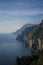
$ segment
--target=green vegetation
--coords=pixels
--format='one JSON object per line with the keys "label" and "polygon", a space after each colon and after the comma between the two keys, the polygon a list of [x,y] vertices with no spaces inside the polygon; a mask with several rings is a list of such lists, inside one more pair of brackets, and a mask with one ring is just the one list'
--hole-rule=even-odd
{"label": "green vegetation", "polygon": [[[18,57],[16,58],[15,65],[43,65],[43,19],[42,21],[38,26],[34,28],[35,27],[30,28],[33,30],[32,32],[29,28],[27,28],[23,31],[21,36],[23,36],[23,37],[23,39],[25,35],[25,38],[26,36],[25,41],[26,39],[27,38],[27,40],[28,38],[29,40],[28,35],[31,39],[34,39],[34,45],[35,43],[34,48],[35,49],[36,46],[37,50],[34,50],[32,51],[32,55],[30,56],[24,56],[20,58]],[[40,42],[37,41],[40,41],[36,39],[40,39],[41,43],[40,46],[42,46],[42,48],[40,48],[40,51],[37,47]],[[31,36],[29,36],[29,32],[31,32],[30,35]],[[32,28],[33,28],[34,29],[32,29]],[[33,43],[33,42],[32,41],[32,43]],[[22,37],[21,37],[21,38],[22,38]]]}
{"label": "green vegetation", "polygon": [[43,19],[42,22],[38,25],[37,29],[33,32],[32,37],[34,38],[38,38],[43,39]]}
{"label": "green vegetation", "polygon": [[16,58],[15,65],[43,65],[43,50],[37,52],[35,52],[37,53],[30,56],[24,56],[20,58],[18,57]]}
{"label": "green vegetation", "polygon": [[35,25],[31,27],[26,27],[21,33],[20,35],[19,33],[16,39],[21,41],[23,41],[21,40],[26,41],[25,37],[28,38],[31,32],[35,30],[37,27],[37,25]]}
{"label": "green vegetation", "polygon": [[25,38],[26,37],[27,38],[31,37],[31,39],[36,38],[38,38],[43,39],[43,19],[40,24],[30,27],[24,28],[26,29],[22,31],[21,34],[20,33],[17,37],[17,40],[24,40],[25,41],[24,37]]}

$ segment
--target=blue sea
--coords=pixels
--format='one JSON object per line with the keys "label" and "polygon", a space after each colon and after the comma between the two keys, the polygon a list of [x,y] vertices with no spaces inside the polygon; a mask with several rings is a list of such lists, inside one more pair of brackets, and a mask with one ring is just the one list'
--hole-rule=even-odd
{"label": "blue sea", "polygon": [[29,48],[26,47],[24,42],[19,42],[21,41],[16,40],[16,36],[18,35],[14,35],[11,33],[6,34],[8,33],[4,34],[0,34],[0,65],[14,65],[14,62],[17,56],[21,57],[24,56],[30,55],[31,52],[30,52]]}

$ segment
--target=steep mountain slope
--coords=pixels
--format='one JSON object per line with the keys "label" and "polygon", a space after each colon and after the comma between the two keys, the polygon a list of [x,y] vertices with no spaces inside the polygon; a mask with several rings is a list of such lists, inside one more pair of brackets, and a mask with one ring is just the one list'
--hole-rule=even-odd
{"label": "steep mountain slope", "polygon": [[29,24],[31,23],[25,25],[14,33],[12,34],[17,35],[21,33],[21,32],[25,30],[25,28],[30,27],[36,25],[34,24]]}
{"label": "steep mountain slope", "polygon": [[17,40],[20,40],[25,41],[27,37],[28,38],[30,34],[30,33],[36,29],[38,25],[34,25],[30,27],[29,26],[27,27],[23,30],[22,30],[20,34],[19,35],[18,33]]}
{"label": "steep mountain slope", "polygon": [[39,25],[37,29],[38,30],[35,30],[34,34],[35,38],[38,38],[43,39],[43,19],[42,21]]}
{"label": "steep mountain slope", "polygon": [[[39,24],[35,30],[36,31],[31,32],[30,36],[30,40],[28,39],[30,42],[27,43],[30,44],[32,46],[30,47],[36,50],[39,49],[43,49],[43,19],[40,24]],[[31,43],[31,41],[32,41],[32,42]]]}
{"label": "steep mountain slope", "polygon": [[17,37],[17,40],[24,41],[26,42],[24,43],[27,43],[31,49],[32,49],[32,48],[36,50],[36,48],[41,49],[39,48],[43,48],[43,19],[40,24],[30,27],[26,27],[25,30],[22,31],[21,34],[20,33]]}

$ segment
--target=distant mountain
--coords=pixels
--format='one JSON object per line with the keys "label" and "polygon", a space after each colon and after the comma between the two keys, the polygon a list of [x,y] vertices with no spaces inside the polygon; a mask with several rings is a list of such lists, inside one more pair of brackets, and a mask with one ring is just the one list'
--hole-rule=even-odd
{"label": "distant mountain", "polygon": [[34,49],[34,50],[43,48],[43,19],[40,24],[34,25],[29,27],[27,26],[26,28],[26,25],[24,30],[23,28],[23,32],[22,30],[20,35],[19,33],[16,39],[21,41],[25,41],[25,43],[27,43],[30,48],[30,49]]}
{"label": "distant mountain", "polygon": [[[28,38],[29,36],[29,34],[37,28],[37,25],[30,25],[32,26],[28,25],[30,26],[25,27],[27,26],[23,26],[20,31],[21,33],[19,33],[16,39],[19,40],[25,41],[27,36]],[[22,30],[23,31],[21,31],[21,30]]]}
{"label": "distant mountain", "polygon": [[24,26],[12,34],[16,35],[21,34],[22,31],[26,29],[25,28],[34,26],[36,24],[29,24],[31,23],[24,25]]}

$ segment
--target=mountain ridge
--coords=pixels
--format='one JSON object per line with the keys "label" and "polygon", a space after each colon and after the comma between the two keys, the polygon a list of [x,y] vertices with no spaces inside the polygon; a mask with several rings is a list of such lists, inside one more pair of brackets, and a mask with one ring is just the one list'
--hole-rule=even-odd
{"label": "mountain ridge", "polygon": [[29,23],[22,26],[22,27],[12,34],[15,35],[16,34],[17,35],[21,33],[26,27],[30,27],[36,25],[34,24]]}
{"label": "mountain ridge", "polygon": [[16,39],[20,41],[24,41],[27,45],[28,43],[28,45],[30,48],[31,49],[36,49],[34,50],[43,48],[43,19],[40,24],[29,27],[26,27],[25,30],[22,31],[21,34],[18,35]]}

